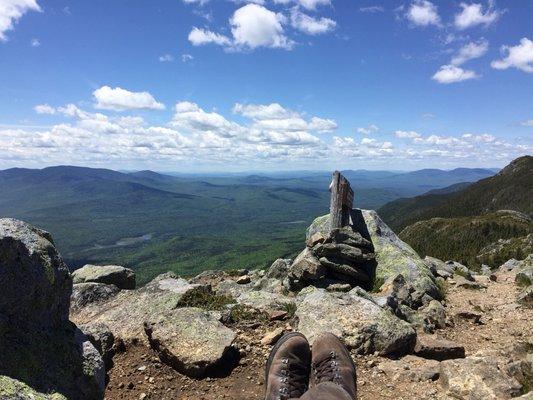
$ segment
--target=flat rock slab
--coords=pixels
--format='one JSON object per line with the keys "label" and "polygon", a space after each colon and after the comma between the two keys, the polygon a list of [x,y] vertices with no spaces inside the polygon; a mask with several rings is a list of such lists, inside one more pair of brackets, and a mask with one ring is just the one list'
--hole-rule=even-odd
{"label": "flat rock slab", "polygon": [[440,361],[449,359],[464,358],[465,356],[465,351],[464,347],[454,342],[447,340],[436,338],[431,335],[418,335],[416,344],[414,350],[414,355],[424,358],[438,360]]}
{"label": "flat rock slab", "polygon": [[222,324],[210,313],[198,308],[177,308],[149,318],[144,325],[146,334],[150,344],[158,353],[162,361],[170,365],[179,372],[195,378],[200,378],[210,374],[216,369],[225,369],[224,359],[236,336],[234,332]]}
{"label": "flat rock slab", "polygon": [[438,380],[440,373],[440,363],[435,360],[430,360],[410,355],[409,355],[398,360],[393,360],[380,363],[378,369],[384,372],[388,377],[394,381],[401,380],[407,380],[412,382],[433,381]]}
{"label": "flat rock slab", "polygon": [[297,299],[298,308],[295,315],[299,318],[298,330],[304,334],[311,343],[321,333],[330,332],[344,339],[347,346],[363,354],[370,354],[376,351],[383,355],[390,354],[405,354],[412,350],[416,339],[416,334],[413,328],[406,322],[398,318],[372,301],[358,295],[355,288],[347,293],[332,293],[325,290],[309,287],[301,291]]}
{"label": "flat rock slab", "polygon": [[107,325],[115,337],[126,341],[145,340],[143,324],[148,318],[178,307],[183,296],[196,292],[203,292],[210,291],[209,285],[191,284],[171,273],[167,273],[157,277],[145,286],[136,290],[128,290],[119,292],[116,296],[107,301],[89,304],[83,308],[73,311],[71,317],[77,324],[96,323],[102,323]]}
{"label": "flat rock slab", "polygon": [[71,297],[71,309],[78,309],[87,306],[88,304],[100,302],[108,300],[118,294],[120,290],[114,285],[109,285],[101,283],[84,283],[74,284]]}
{"label": "flat rock slab", "polygon": [[100,266],[88,264],[72,273],[73,282],[74,284],[92,282],[108,284],[112,284],[116,286],[120,289],[135,289],[135,274],[133,270],[120,266],[114,265]]}
{"label": "flat rock slab", "polygon": [[443,387],[452,398],[469,400],[474,399],[492,400],[501,399],[508,399],[516,397],[521,394],[523,385],[515,378],[515,373],[522,376],[523,372],[518,370],[529,368],[525,362],[517,361],[488,352],[484,353],[482,351],[463,359],[449,360],[441,362],[440,376],[440,382]]}

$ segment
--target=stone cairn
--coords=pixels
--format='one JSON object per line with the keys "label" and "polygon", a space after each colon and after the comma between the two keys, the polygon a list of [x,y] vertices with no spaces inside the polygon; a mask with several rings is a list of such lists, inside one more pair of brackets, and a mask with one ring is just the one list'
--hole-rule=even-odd
{"label": "stone cairn", "polygon": [[353,209],[353,192],[347,179],[335,170],[332,182],[330,186],[331,198],[329,222],[329,233],[319,232],[314,233],[308,238],[305,249],[298,255],[293,264],[289,276],[291,287],[295,289],[311,284],[318,286],[327,286],[334,285],[339,288],[348,290],[352,286],[371,287],[375,265],[375,256],[372,243],[358,231],[356,220],[357,211]]}

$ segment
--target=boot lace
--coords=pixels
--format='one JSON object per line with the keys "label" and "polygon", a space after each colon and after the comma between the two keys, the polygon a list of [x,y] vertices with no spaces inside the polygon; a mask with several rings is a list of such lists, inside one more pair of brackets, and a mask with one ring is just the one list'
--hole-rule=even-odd
{"label": "boot lace", "polygon": [[338,383],[340,380],[339,366],[337,358],[337,354],[332,350],[327,357],[315,364],[313,364],[314,375],[316,384],[323,382],[329,382]]}
{"label": "boot lace", "polygon": [[282,376],[280,379],[282,383],[279,392],[278,400],[284,400],[301,397],[307,389],[308,371],[306,371],[304,367],[298,363],[291,364],[288,358],[284,358],[282,361],[284,368],[279,372]]}

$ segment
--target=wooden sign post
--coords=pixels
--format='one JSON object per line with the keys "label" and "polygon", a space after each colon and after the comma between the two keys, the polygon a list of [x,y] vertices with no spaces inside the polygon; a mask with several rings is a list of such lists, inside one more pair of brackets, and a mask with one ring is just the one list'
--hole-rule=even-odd
{"label": "wooden sign post", "polygon": [[349,225],[350,221],[350,212],[353,207],[353,201],[354,193],[348,181],[338,170],[333,173],[333,178],[329,188],[331,193],[330,211],[331,229],[334,229]]}

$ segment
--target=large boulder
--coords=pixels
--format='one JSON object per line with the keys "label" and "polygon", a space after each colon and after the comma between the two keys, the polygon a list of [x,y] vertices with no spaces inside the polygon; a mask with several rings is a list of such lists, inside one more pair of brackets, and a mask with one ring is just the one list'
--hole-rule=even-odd
{"label": "large boulder", "polygon": [[21,221],[10,219],[0,219],[0,302],[0,375],[5,375],[22,382],[38,392],[47,393],[60,393],[68,398],[84,400],[101,399],[104,391],[105,375],[102,357],[88,339],[76,326],[69,321],[69,305],[72,283],[68,269],[55,248],[50,234]]}
{"label": "large boulder", "polygon": [[313,287],[307,287],[300,292],[297,299],[298,308],[295,315],[299,318],[298,328],[311,342],[319,335],[324,332],[331,332],[344,339],[348,347],[362,354],[369,354],[376,351],[384,355],[392,354],[397,355],[408,353],[412,350],[416,340],[416,334],[413,328],[406,322],[398,318],[390,312],[373,302],[369,297],[365,298],[358,294],[362,289],[356,288],[347,293],[333,293]]}
{"label": "large boulder", "polygon": [[122,291],[107,301],[88,304],[84,307],[73,311],[72,317],[75,322],[80,324],[93,323],[102,323],[108,326],[114,336],[127,342],[130,341],[145,340],[143,325],[144,321],[153,316],[175,308],[181,305],[180,301],[186,296],[190,296],[206,294],[211,292],[210,286],[203,284],[192,284],[172,273],[165,273],[157,277],[141,289]]}
{"label": "large boulder", "polygon": [[157,351],[162,361],[170,365],[178,371],[192,377],[200,378],[220,370],[227,369],[230,362],[228,352],[236,337],[235,333],[217,320],[210,312],[197,308],[179,308],[151,316],[145,323],[144,327],[151,346]]}
{"label": "large boulder", "polygon": [[309,284],[322,278],[325,276],[326,269],[320,262],[310,249],[306,247],[295,259],[290,268],[289,277],[289,281],[291,282],[291,286],[298,286],[302,287],[306,284]]}
{"label": "large boulder", "polygon": [[520,286],[526,287],[533,284],[533,254],[529,254],[527,258],[519,262],[517,269],[517,273],[515,277],[515,282]]}
{"label": "large boulder", "polygon": [[19,220],[5,218],[0,220],[0,318],[12,325],[20,323],[33,325],[44,329],[58,327],[68,321],[69,313],[69,300],[72,288],[72,283],[68,268],[56,250],[50,234]]}
{"label": "large boulder", "polygon": [[120,289],[135,289],[135,274],[133,270],[120,266],[114,265],[100,266],[88,264],[83,267],[74,271],[72,274],[73,284],[93,282],[97,283],[110,284],[114,285]]}
{"label": "large boulder", "polygon": [[[375,256],[374,289],[379,289],[384,283],[395,279],[398,275],[402,275],[406,282],[413,288],[413,292],[420,298],[426,294],[438,300],[441,296],[440,290],[435,284],[433,275],[427,263],[423,261],[413,249],[399,238],[380,218],[374,210],[367,210],[353,209],[351,215],[353,226],[353,230],[360,233],[363,238],[370,241],[374,249]],[[329,215],[325,215],[314,220],[306,233],[308,241],[314,234],[319,233],[325,237],[329,236],[330,226]]]}

